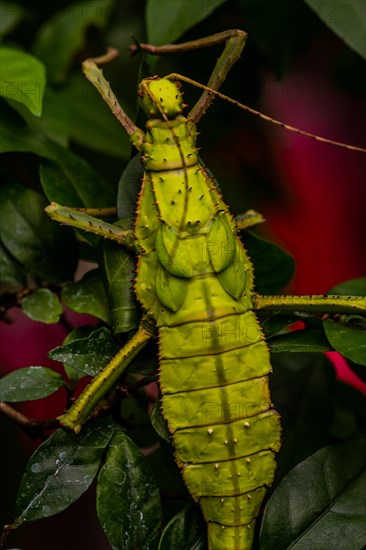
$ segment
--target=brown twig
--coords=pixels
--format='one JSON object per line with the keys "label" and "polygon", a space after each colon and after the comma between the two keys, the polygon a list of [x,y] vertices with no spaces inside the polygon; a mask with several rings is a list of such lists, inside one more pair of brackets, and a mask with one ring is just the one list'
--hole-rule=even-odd
{"label": "brown twig", "polygon": [[12,532],[13,531],[13,527],[10,525],[5,525],[1,534],[0,539],[0,548],[4,548],[5,543],[9,536]]}
{"label": "brown twig", "polygon": [[32,439],[40,438],[41,440],[46,439],[46,432],[54,428],[59,427],[59,421],[56,419],[49,419],[38,421],[29,417],[18,411],[8,404],[0,401],[0,413],[20,428]]}
{"label": "brown twig", "polygon": [[135,392],[139,389],[148,385],[154,382],[157,382],[159,376],[155,375],[150,375],[152,376],[146,376],[142,378],[133,384],[124,387],[126,391],[130,394],[134,393]]}
{"label": "brown twig", "polygon": [[0,299],[0,320],[3,320],[6,324],[11,324],[12,322],[11,318],[8,316],[8,312],[11,308],[16,307],[20,307],[21,302],[23,298],[26,294],[25,295],[26,289],[21,290],[16,292],[3,292]]}

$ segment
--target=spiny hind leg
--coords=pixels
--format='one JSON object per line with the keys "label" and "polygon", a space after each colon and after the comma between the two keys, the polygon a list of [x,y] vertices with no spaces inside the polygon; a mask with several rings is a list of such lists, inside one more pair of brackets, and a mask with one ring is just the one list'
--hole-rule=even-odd
{"label": "spiny hind leg", "polygon": [[59,419],[61,425],[72,429],[75,433],[79,432],[83,424],[87,421],[93,410],[106,393],[111,390],[133,359],[146,344],[149,340],[155,336],[153,329],[149,322],[145,320],[141,324],[138,330],[101,372],[96,375],[90,383],[84,390],[69,410],[63,415]]}
{"label": "spiny hind leg", "polygon": [[258,294],[253,294],[253,310],[259,310],[282,311],[299,311],[319,313],[328,313],[332,314],[341,313],[353,313],[366,314],[366,297],[352,296],[326,295],[307,295],[300,296],[283,295],[265,296]]}
{"label": "spiny hind leg", "polygon": [[235,217],[235,221],[237,229],[241,230],[245,230],[249,228],[265,222],[265,219],[262,214],[258,212],[253,209],[249,209],[249,210]]}

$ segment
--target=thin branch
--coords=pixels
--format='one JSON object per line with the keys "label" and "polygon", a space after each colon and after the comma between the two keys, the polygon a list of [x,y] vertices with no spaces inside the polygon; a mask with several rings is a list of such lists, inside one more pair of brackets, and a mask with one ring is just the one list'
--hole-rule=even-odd
{"label": "thin branch", "polygon": [[46,439],[46,432],[54,428],[59,427],[59,421],[56,419],[49,419],[38,421],[29,417],[18,411],[8,404],[0,401],[0,413],[20,428],[32,439],[40,438],[41,439]]}
{"label": "thin branch", "polygon": [[159,380],[157,375],[152,375],[150,376],[146,376],[142,378],[133,384],[128,386],[124,386],[124,389],[130,394],[131,394],[137,391],[137,390]]}
{"label": "thin branch", "polygon": [[14,292],[3,292],[0,298],[0,320],[1,320],[10,325],[12,322],[11,318],[8,316],[8,312],[11,308],[16,307],[20,307],[21,302],[24,297],[29,293],[29,289],[24,289]]}
{"label": "thin branch", "polygon": [[0,537],[0,548],[4,548],[6,541],[13,530],[13,526],[11,525],[5,525],[3,529],[3,531]]}

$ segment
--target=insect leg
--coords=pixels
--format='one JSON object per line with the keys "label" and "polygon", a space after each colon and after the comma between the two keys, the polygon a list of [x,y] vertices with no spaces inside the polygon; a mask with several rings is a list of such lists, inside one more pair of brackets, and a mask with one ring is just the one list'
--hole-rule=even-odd
{"label": "insect leg", "polygon": [[253,209],[250,209],[244,213],[239,215],[235,217],[236,227],[240,230],[244,230],[248,228],[265,222],[265,219],[262,214],[258,212]]}
{"label": "insect leg", "polygon": [[285,295],[269,296],[265,296],[258,294],[253,294],[253,310],[260,310],[285,311],[296,311],[326,313],[353,313],[366,314],[366,297],[352,296],[327,295],[291,296]]}
{"label": "insect leg", "polygon": [[100,373],[96,375],[90,383],[84,390],[72,407],[63,415],[59,419],[61,425],[70,428],[77,434],[90,415],[94,408],[102,398],[113,386],[121,376],[133,359],[154,335],[152,329],[141,323],[139,329],[110,362]]}
{"label": "insect leg", "polygon": [[127,248],[140,252],[138,244],[132,230],[125,230],[95,217],[93,217],[85,213],[82,209],[78,209],[62,206],[54,202],[44,209],[51,219],[70,226],[78,228],[117,242]]}
{"label": "insect leg", "polygon": [[99,66],[110,62],[118,57],[118,50],[111,48],[109,48],[106,54],[100,57],[87,59],[82,63],[83,71],[86,77],[96,88],[103,99],[108,105],[115,116],[129,135],[136,133],[142,137],[143,133],[132,121],[123,110],[111,88],[109,83],[105,78],[102,71]]}
{"label": "insect leg", "polygon": [[[203,38],[176,45],[172,45],[154,46],[149,44],[131,45],[129,48],[132,53],[136,53],[140,49],[148,53],[155,55],[160,55],[185,52],[205,47],[209,47],[221,44],[225,42],[225,48],[218,60],[207,84],[207,87],[214,90],[218,90],[233,65],[239,58],[245,45],[247,33],[238,29],[232,29]],[[197,123],[206,111],[214,98],[208,89],[206,89],[190,112],[188,118],[194,122]],[[167,78],[173,77],[170,74]]]}

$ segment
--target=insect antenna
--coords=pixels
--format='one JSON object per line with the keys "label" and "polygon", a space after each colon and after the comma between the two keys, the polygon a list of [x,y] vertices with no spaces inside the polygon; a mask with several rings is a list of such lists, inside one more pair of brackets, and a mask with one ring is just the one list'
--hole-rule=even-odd
{"label": "insect antenna", "polygon": [[352,145],[319,136],[292,126],[264,114],[230,97],[225,95],[218,91],[208,87],[198,82],[177,73],[172,73],[165,77],[174,80],[181,80],[206,91],[210,94],[220,98],[266,121],[292,132],[308,137],[317,141],[353,151],[366,153],[366,148]]}

